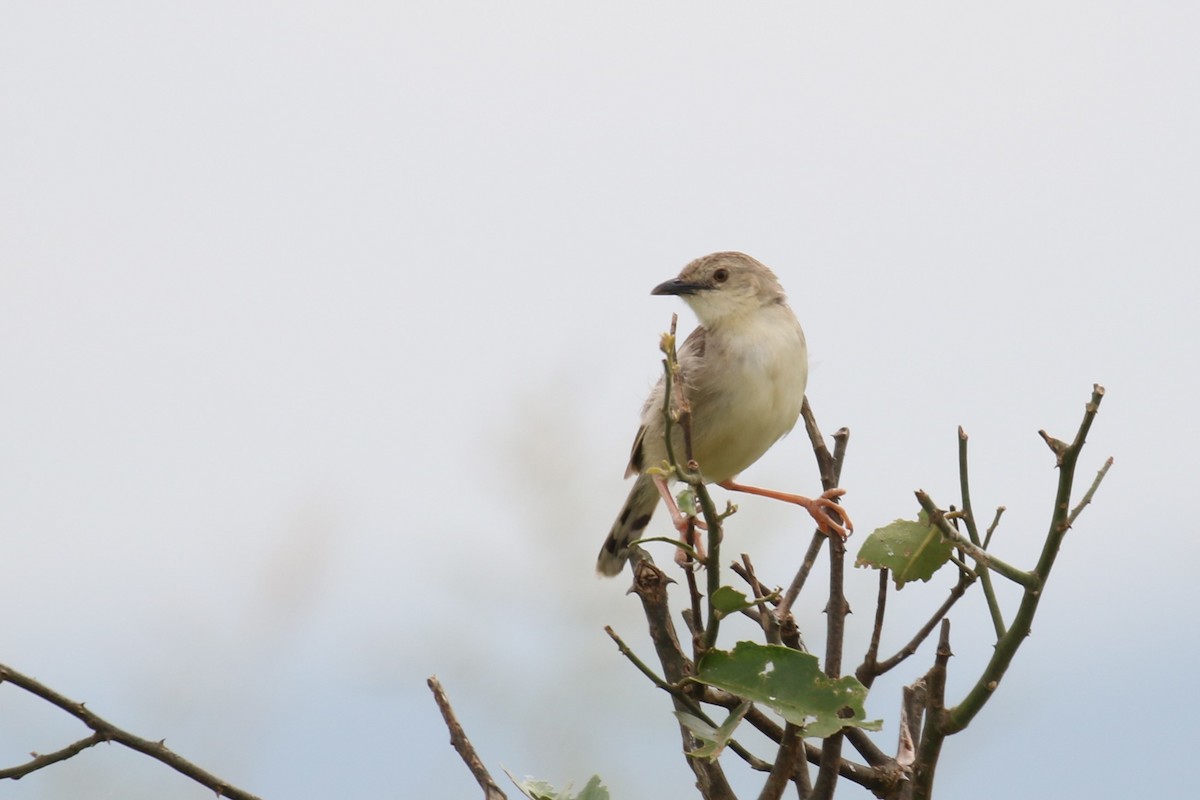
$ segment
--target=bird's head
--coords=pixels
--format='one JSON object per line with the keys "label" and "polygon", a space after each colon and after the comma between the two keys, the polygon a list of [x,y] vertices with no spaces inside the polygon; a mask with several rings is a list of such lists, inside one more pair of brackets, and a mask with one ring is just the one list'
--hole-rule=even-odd
{"label": "bird's head", "polygon": [[708,328],[751,312],[768,305],[785,302],[785,295],[779,281],[770,269],[752,257],[738,252],[718,252],[696,259],[685,266],[678,277],[656,286],[651,293],[655,295],[678,295],[693,309],[703,327]]}

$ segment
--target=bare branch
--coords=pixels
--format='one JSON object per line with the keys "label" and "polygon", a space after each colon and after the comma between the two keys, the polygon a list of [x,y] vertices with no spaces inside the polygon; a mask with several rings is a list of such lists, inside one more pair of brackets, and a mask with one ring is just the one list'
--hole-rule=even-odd
{"label": "bare branch", "polygon": [[[78,719],[97,734],[39,759],[54,759],[36,765],[34,770],[68,758],[100,741],[113,741],[149,756],[215,792],[219,796],[240,800],[259,800],[256,796],[234,786],[169,750],[163,741],[153,741],[141,738],[119,728],[90,711],[84,704],[73,701],[37,681],[6,666],[0,664],[0,682],[8,682],[56,706]],[[36,757],[34,761],[13,769],[21,769],[40,760]],[[7,776],[16,779],[28,772]]]}
{"label": "bare branch", "polygon": [[844,730],[846,738],[863,757],[871,767],[890,767],[894,761],[882,751],[871,739],[866,731],[857,727],[849,727]]}
{"label": "bare branch", "polygon": [[[985,547],[979,536],[970,495],[968,460],[968,437],[961,425],[958,429],[959,445],[960,490],[965,522],[971,543],[977,547]],[[987,565],[977,561],[977,572],[993,624],[998,639],[1004,635],[1005,626],[999,604]]]}
{"label": "bare branch", "polygon": [[1084,508],[1086,506],[1091,503],[1093,497],[1097,489],[1114,462],[1113,458],[1109,457],[1097,474],[1091,485],[1078,504],[1071,512],[1067,520],[1067,525],[1072,525]]}
{"label": "bare branch", "polygon": [[661,678],[647,665],[641,660],[614,630],[611,626],[605,626],[604,630],[616,644],[620,652],[644,675],[659,688],[673,695],[683,696],[679,689]]}
{"label": "bare branch", "polygon": [[799,757],[805,748],[801,729],[789,722],[785,725],[782,738],[775,761],[771,769],[767,780],[759,794],[758,800],[779,800],[798,767],[803,767]]}
{"label": "bare branch", "polygon": [[483,790],[485,800],[506,800],[506,796],[496,783],[482,762],[457,719],[442,686],[436,677],[432,676],[427,679],[427,684],[431,690],[451,736],[451,743]]}
{"label": "bare branch", "polygon": [[23,764],[10,768],[0,770],[0,779],[10,779],[17,780],[37,770],[65,760],[94,745],[105,741],[104,735],[95,732],[93,735],[80,740],[52,753],[46,754],[30,754],[35,757]]}
{"label": "bare branch", "polygon": [[944,537],[962,549],[982,566],[991,569],[1012,581],[1026,587],[1036,586],[1038,582],[1037,575],[1020,570],[988,553],[965,537],[952,526],[943,512],[939,509],[926,492],[918,489],[915,494],[922,507],[927,513],[932,524],[936,525]]}
{"label": "bare branch", "polygon": [[950,621],[943,619],[934,664],[924,678],[925,696],[925,717],[916,759],[912,768],[913,782],[912,793],[915,800],[928,800],[931,794],[936,767],[945,738],[949,733],[946,723],[945,692],[948,660],[952,655],[949,641]]}
{"label": "bare branch", "polygon": [[[830,564],[829,595],[826,607],[827,621],[826,632],[825,673],[831,677],[840,677],[843,651],[845,617],[850,611],[844,592],[845,543],[838,537],[828,537]],[[830,455],[806,397],[802,407],[802,415],[819,467],[823,488],[827,491],[837,487],[849,437],[849,430],[844,427],[834,433],[835,453]],[[832,798],[840,770],[843,734],[839,732],[823,739],[818,773],[811,795],[813,800]],[[791,607],[785,596],[785,604],[780,610]],[[810,545],[810,554],[815,549]]]}
{"label": "bare branch", "polygon": [[876,669],[883,624],[885,617],[889,571],[886,567],[879,570],[879,575],[875,618],[870,641],[867,652],[862,663],[856,671],[856,678],[869,689],[877,673]]}
{"label": "bare branch", "polygon": [[800,567],[784,595],[782,602],[776,611],[776,616],[781,620],[781,624],[786,624],[786,619],[790,614],[790,610],[807,580],[822,547],[827,540],[825,535],[818,532],[813,534],[807,551]]}
{"label": "bare branch", "polygon": [[[954,733],[966,727],[992,696],[1020,646],[1029,634],[1038,605],[1043,595],[1042,589],[1052,569],[1070,524],[1071,495],[1078,458],[1104,395],[1104,388],[1096,384],[1073,442],[1060,452],[1056,450],[1056,461],[1059,468],[1058,485],[1050,523],[1037,565],[1032,573],[1027,573],[1032,580],[1026,587],[1011,626],[997,644],[988,663],[972,688],[958,705],[949,710],[944,727],[947,734]],[[1105,469],[1092,484],[1097,485]]]}
{"label": "bare branch", "polygon": [[[818,464],[823,490],[827,491],[837,487],[845,457],[849,436],[849,428],[842,427],[833,434],[834,444],[834,451],[831,455],[819,429],[807,397],[803,401],[801,414]],[[821,549],[827,537],[818,531],[814,533],[800,568],[784,595],[783,601],[775,613],[777,617],[783,625],[802,589]]]}
{"label": "bare branch", "polygon": [[[671,619],[666,590],[669,580],[664,573],[648,561],[643,561],[635,567],[633,591],[641,601],[656,654],[663,669],[663,677],[668,684],[682,686],[684,681],[695,674],[695,667],[682,651]],[[737,800],[719,762],[687,755],[687,761],[697,779],[697,784],[706,800]],[[685,754],[697,749],[698,744],[690,730],[679,724]],[[675,694],[671,697],[676,710],[692,711],[694,707]],[[700,684],[688,684],[694,687],[698,697],[704,695]]]}
{"label": "bare branch", "polygon": [[[960,572],[960,579],[951,589],[947,598],[924,625],[917,632],[909,642],[892,656],[882,661],[876,663],[873,672],[875,676],[881,675],[892,669],[915,653],[937,624],[942,621],[954,605],[965,593],[972,581]],[[864,685],[870,685],[864,681]]]}
{"label": "bare branch", "polygon": [[1006,506],[1000,505],[997,509],[993,520],[986,531],[982,546],[986,551],[990,546],[993,535],[999,524],[1001,517],[1006,510]]}
{"label": "bare branch", "polygon": [[742,553],[742,564],[735,562],[731,565],[732,570],[746,581],[750,588],[753,596],[757,600],[756,605],[757,613],[745,612],[757,621],[764,633],[765,640],[772,644],[782,644],[779,622],[775,615],[769,607],[768,603],[779,604],[778,599],[771,600],[770,594],[756,576],[752,562],[748,554]]}

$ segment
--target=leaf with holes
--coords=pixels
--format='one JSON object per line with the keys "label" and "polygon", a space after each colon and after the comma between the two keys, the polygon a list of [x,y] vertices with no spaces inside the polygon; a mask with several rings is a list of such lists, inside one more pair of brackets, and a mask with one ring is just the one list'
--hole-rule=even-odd
{"label": "leaf with holes", "polygon": [[881,721],[866,721],[863,705],[868,691],[855,677],[830,678],[823,673],[815,656],[778,645],[761,645],[751,642],[738,642],[732,652],[712,650],[701,659],[696,680],[731,692],[741,697],[772,708],[790,722],[803,728],[805,736],[824,738],[847,726],[879,731]]}
{"label": "leaf with holes", "polygon": [[948,561],[952,551],[952,544],[943,538],[936,526],[930,524],[926,513],[922,510],[917,521],[897,520],[886,526],[877,529],[867,537],[859,551],[855,565],[890,570],[897,589],[902,588],[905,583],[917,580],[928,581],[937,570]]}

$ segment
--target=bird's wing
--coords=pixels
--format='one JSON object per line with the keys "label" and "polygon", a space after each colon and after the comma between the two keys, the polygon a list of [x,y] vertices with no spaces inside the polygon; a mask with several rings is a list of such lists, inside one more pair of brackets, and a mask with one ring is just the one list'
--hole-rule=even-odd
{"label": "bird's wing", "polygon": [[685,340],[682,348],[680,348],[677,355],[682,365],[688,360],[704,358],[706,346],[706,329],[701,326],[697,326]]}
{"label": "bird's wing", "polygon": [[[631,450],[630,458],[625,474],[626,478],[642,472],[645,467],[645,440],[649,427],[646,421],[650,413],[661,413],[665,380],[660,378],[644,404],[642,412],[643,422],[636,435]],[[682,368],[686,369],[689,364],[694,368],[705,354],[706,332],[701,325],[691,332],[677,352],[677,356]],[[661,427],[658,435],[662,435]]]}
{"label": "bird's wing", "polygon": [[644,440],[647,430],[647,426],[641,425],[635,437],[631,451],[630,459],[624,476],[627,478],[635,474],[640,474],[644,465]]}

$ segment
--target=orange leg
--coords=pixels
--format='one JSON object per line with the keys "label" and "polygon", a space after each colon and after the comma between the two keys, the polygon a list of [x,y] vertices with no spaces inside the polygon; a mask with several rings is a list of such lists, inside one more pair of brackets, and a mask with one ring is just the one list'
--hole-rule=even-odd
{"label": "orange leg", "polygon": [[[695,528],[707,529],[706,524],[697,518],[684,516],[680,510],[675,499],[670,490],[665,479],[660,476],[654,476],[653,481],[671,516],[673,525],[679,533],[683,543],[689,545],[696,553],[699,560],[703,562],[705,558],[705,552],[699,537],[694,534]],[[688,557],[684,550],[677,550],[676,557],[676,562],[686,567],[688,563]]]}
{"label": "orange leg", "polygon": [[[845,494],[845,490],[840,488],[831,489],[815,499],[736,483],[731,479],[717,484],[730,491],[737,491],[766,497],[798,505],[806,509],[814,519],[819,530],[827,535],[835,534],[844,541],[854,530],[853,523],[843,508],[836,503],[836,499]],[[842,522],[837,522],[830,515],[831,510]]]}

